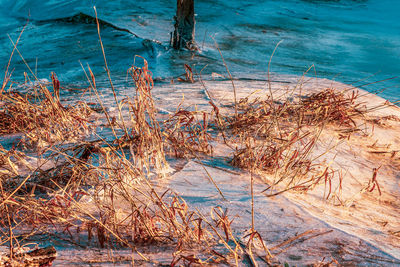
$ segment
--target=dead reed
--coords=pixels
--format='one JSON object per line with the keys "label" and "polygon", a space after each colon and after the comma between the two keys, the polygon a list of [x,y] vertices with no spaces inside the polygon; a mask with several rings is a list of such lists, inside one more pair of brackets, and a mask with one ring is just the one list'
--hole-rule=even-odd
{"label": "dead reed", "polygon": [[237,116],[226,118],[232,135],[231,143],[237,147],[232,160],[232,165],[267,175],[270,186],[266,189],[275,189],[278,184],[280,189],[269,194],[274,195],[290,190],[306,191],[323,182],[331,192],[332,186],[332,178],[335,173],[332,169],[316,164],[313,158],[318,157],[313,151],[323,130],[330,125],[335,125],[335,129],[346,129],[347,136],[357,131],[356,118],[361,118],[365,112],[357,101],[357,91],[347,92],[338,91],[328,88],[318,92],[303,96],[282,98],[273,100],[271,96],[264,100],[256,99],[251,101],[246,98],[239,101],[240,112]]}
{"label": "dead reed", "polygon": [[163,134],[166,138],[168,148],[177,158],[188,157],[193,157],[194,153],[198,152],[209,155],[212,153],[212,147],[209,142],[212,138],[208,128],[208,115],[205,111],[201,112],[190,111],[182,109],[178,109],[176,112],[163,122]]}
{"label": "dead reed", "polygon": [[85,103],[79,102],[72,106],[65,106],[61,104],[59,94],[60,84],[54,73],[52,76],[53,92],[43,85],[40,85],[39,91],[34,92],[27,94],[22,94],[9,88],[7,92],[2,94],[2,105],[0,108],[0,134],[24,133],[26,140],[26,144],[30,146],[34,145],[49,146],[57,142],[67,142],[79,138],[90,131],[89,115],[93,112]]}
{"label": "dead reed", "polygon": [[[206,113],[199,114],[180,109],[168,119],[160,124],[151,94],[153,83],[146,61],[142,67],[132,67],[129,71],[135,84],[136,94],[133,99],[125,99],[117,103],[120,107],[119,119],[110,122],[108,126],[116,133],[121,125],[130,125],[111,142],[103,140],[85,141],[82,135],[93,122],[87,119],[91,111],[84,102],[74,107],[64,107],[59,99],[58,82],[53,75],[53,94],[43,85],[37,99],[33,101],[26,95],[15,93],[4,95],[5,104],[2,108],[2,114],[5,118],[1,134],[10,134],[9,126],[13,126],[13,132],[22,132],[29,137],[30,143],[46,142],[45,162],[51,162],[53,167],[44,167],[45,163],[35,167],[28,162],[23,170],[14,162],[24,162],[25,155],[24,146],[8,150],[1,147],[0,155],[1,171],[0,190],[0,244],[10,245],[10,259],[31,237],[52,234],[80,246],[96,246],[110,248],[129,247],[147,261],[147,257],[139,252],[140,247],[151,245],[174,247],[171,265],[184,264],[206,264],[214,262],[229,262],[238,257],[238,248],[232,248],[230,242],[234,240],[226,214],[209,221],[197,211],[191,211],[186,202],[175,193],[158,188],[158,178],[165,177],[169,167],[163,150],[168,149],[178,157],[186,157],[193,153],[211,153]],[[90,83],[96,93],[94,75]],[[121,114],[125,105],[128,114]],[[121,123],[128,117],[130,123]],[[105,116],[110,115],[103,109]],[[223,245],[218,245],[223,238]]]}

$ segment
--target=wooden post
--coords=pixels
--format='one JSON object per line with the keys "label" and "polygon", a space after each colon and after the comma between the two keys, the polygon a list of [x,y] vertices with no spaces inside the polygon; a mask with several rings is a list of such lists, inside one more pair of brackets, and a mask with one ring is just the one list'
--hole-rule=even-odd
{"label": "wooden post", "polygon": [[177,10],[175,18],[174,16],[175,23],[174,27],[174,31],[171,42],[174,49],[186,48],[190,50],[196,50],[197,48],[195,42],[195,28],[194,5],[194,0],[177,0]]}

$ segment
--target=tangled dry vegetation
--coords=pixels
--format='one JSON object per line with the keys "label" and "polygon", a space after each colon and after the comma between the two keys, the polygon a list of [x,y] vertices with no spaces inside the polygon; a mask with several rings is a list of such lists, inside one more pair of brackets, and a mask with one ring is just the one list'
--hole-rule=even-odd
{"label": "tangled dry vegetation", "polygon": [[39,84],[39,88],[34,91],[27,94],[22,94],[16,91],[11,91],[2,94],[1,98],[2,102],[0,109],[0,132],[2,135],[16,133],[23,133],[26,138],[26,145],[33,146],[47,146],[56,143],[75,140],[79,138],[90,130],[90,125],[88,118],[92,111],[85,103],[79,102],[72,106],[64,106],[60,101],[60,84],[54,73],[51,75],[53,86],[53,93],[46,86]]}
{"label": "tangled dry vegetation", "polygon": [[332,88],[328,88],[309,95],[291,96],[286,96],[282,99],[274,100],[271,95],[265,100],[255,99],[251,101],[247,98],[240,100],[238,107],[240,111],[238,115],[226,118],[226,126],[233,136],[231,142],[237,147],[232,160],[233,165],[270,178],[266,180],[269,185],[267,190],[271,190],[270,196],[276,195],[289,190],[307,191],[322,183],[328,188],[327,199],[331,196],[333,176],[340,175],[328,166],[323,166],[315,162],[314,158],[320,157],[313,152],[322,132],[332,124],[339,135],[338,139],[347,138],[359,130],[355,119],[362,119],[367,110],[357,101],[358,94],[355,90],[350,92],[342,91],[336,91]]}
{"label": "tangled dry vegetation", "polygon": [[[244,250],[236,240],[230,228],[231,221],[224,210],[217,208],[211,209],[211,217],[190,209],[184,200],[173,192],[159,190],[158,180],[166,175],[168,168],[166,153],[180,157],[193,157],[196,153],[211,154],[211,147],[208,141],[211,137],[207,130],[206,113],[202,113],[203,122],[198,119],[198,114],[180,109],[166,120],[159,123],[151,94],[153,82],[145,61],[143,68],[131,67],[130,72],[137,91],[134,99],[125,99],[117,103],[121,120],[115,121],[104,107],[103,113],[114,136],[114,141],[106,141],[101,138],[94,141],[85,141],[84,134],[94,130],[88,117],[93,111],[83,102],[75,107],[63,107],[58,95],[59,83],[53,76],[53,92],[44,86],[40,86],[40,96],[33,101],[29,96],[16,93],[10,90],[2,95],[3,106],[0,112],[5,119],[2,125],[2,135],[18,132],[23,134],[31,144],[44,140],[41,150],[19,145],[7,150],[1,146],[0,161],[1,165],[0,174],[0,245],[9,244],[10,254],[0,262],[8,266],[28,265],[33,262],[40,265],[36,259],[20,252],[37,236],[57,237],[81,247],[94,246],[110,248],[129,247],[141,260],[150,261],[140,250],[150,245],[170,247],[172,255],[171,266],[182,264],[201,264],[238,262]],[[27,160],[28,153],[36,150],[38,156],[43,153],[43,162],[36,165]],[[92,91],[97,92],[95,77],[90,70]],[[121,114],[124,107],[128,116]],[[51,161],[51,167],[43,167]]]}
{"label": "tangled dry vegetation", "polygon": [[[98,96],[94,74],[89,69],[91,87],[97,95],[106,122],[114,137],[113,141],[106,141],[102,138],[92,141],[85,140],[85,134],[96,133],[89,115],[95,112],[84,103],[66,107],[61,103],[59,95],[60,86],[56,76],[52,74],[52,90],[42,85],[35,94],[21,94],[10,89],[1,95],[2,105],[0,109],[1,123],[0,131],[3,136],[14,133],[22,133],[24,137],[20,143],[10,149],[0,148],[0,245],[9,244],[10,253],[4,262],[11,265],[28,264],[27,259],[18,254],[34,236],[56,236],[81,247],[96,246],[110,248],[129,247],[141,260],[150,261],[142,252],[148,244],[172,248],[171,266],[177,265],[226,263],[238,265],[244,258],[256,264],[252,249],[253,243],[261,244],[266,256],[261,260],[272,265],[274,257],[253,227],[248,245],[238,242],[230,227],[232,220],[222,208],[212,208],[210,217],[190,208],[184,200],[173,192],[161,190],[157,182],[168,174],[169,168],[166,156],[189,158],[212,155],[213,151],[210,141],[220,138],[217,134],[221,132],[225,143],[232,147],[237,147],[232,158],[232,165],[258,173],[266,173],[274,178],[271,188],[282,185],[273,195],[289,190],[308,191],[321,182],[332,187],[331,181],[334,173],[329,167],[317,166],[313,163],[312,152],[322,130],[329,124],[334,124],[346,129],[347,135],[358,130],[354,118],[362,117],[365,112],[356,102],[357,93],[338,92],[328,89],[306,96],[283,99],[243,99],[238,102],[238,113],[233,116],[223,116],[212,102],[213,112],[183,110],[180,106],[166,119],[160,121],[151,92],[153,82],[146,61],[142,67],[132,67],[129,72],[136,89],[136,96],[119,101],[115,98],[119,113],[118,119],[112,118]],[[26,159],[29,150],[32,155],[32,148],[36,155],[45,157],[42,163],[34,165]]]}

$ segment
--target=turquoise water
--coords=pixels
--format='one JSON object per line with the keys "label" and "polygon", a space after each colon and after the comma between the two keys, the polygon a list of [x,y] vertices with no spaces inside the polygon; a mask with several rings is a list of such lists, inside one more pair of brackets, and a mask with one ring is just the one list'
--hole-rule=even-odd
{"label": "turquoise water", "polygon": [[[195,0],[196,20],[196,40],[202,51],[194,56],[185,50],[179,52],[168,49],[176,1],[116,1],[0,0],[0,64],[5,70],[12,47],[8,34],[14,41],[29,17],[29,21],[18,46],[19,50],[33,71],[40,78],[49,78],[50,72],[55,71],[63,84],[86,86],[87,82],[80,64],[89,64],[100,82],[105,80],[104,66],[95,25],[87,21],[73,21],[69,19],[80,12],[94,16],[93,6],[96,6],[100,19],[117,27],[127,29],[138,36],[104,25],[102,29],[102,37],[113,78],[117,84],[122,84],[126,77],[126,71],[133,63],[134,55],[141,55],[147,59],[155,77],[161,80],[168,80],[183,73],[183,64],[188,63],[198,71],[206,67],[202,72],[205,77],[213,72],[225,74],[225,70],[214,44],[213,36],[218,44],[231,71],[235,77],[250,77],[265,78],[269,58],[277,43],[282,40],[272,60],[271,71],[276,73],[300,75],[311,66],[315,66],[309,75],[360,85],[393,77],[400,76],[400,1],[391,0],[352,0],[333,1],[325,0],[225,1]],[[383,82],[369,85],[362,88],[372,91],[387,88],[381,95],[393,101],[399,99],[399,79],[393,79]],[[17,53],[12,60],[13,79],[22,80],[24,71],[29,71]],[[144,40],[158,40],[161,44]]]}

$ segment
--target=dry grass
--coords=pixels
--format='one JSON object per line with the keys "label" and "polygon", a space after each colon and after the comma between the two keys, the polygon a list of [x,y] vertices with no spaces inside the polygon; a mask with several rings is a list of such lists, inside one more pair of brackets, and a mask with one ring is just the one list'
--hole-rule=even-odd
{"label": "dry grass", "polygon": [[168,149],[178,158],[186,157],[190,157],[194,155],[194,153],[198,152],[209,155],[212,155],[212,147],[209,142],[212,138],[208,128],[208,114],[205,112],[197,112],[180,109],[163,122],[163,133],[168,142],[167,145]]}
{"label": "dry grass", "polygon": [[348,137],[351,133],[359,131],[354,120],[362,117],[365,112],[357,102],[357,92],[341,92],[328,88],[317,93],[296,97],[289,97],[273,101],[271,97],[266,100],[257,99],[250,101],[246,98],[239,101],[240,114],[226,118],[232,136],[231,143],[237,147],[233,157],[232,164],[238,167],[250,170],[257,173],[266,173],[266,177],[273,177],[267,181],[271,184],[267,189],[273,189],[279,185],[280,190],[270,193],[274,195],[290,190],[308,191],[323,182],[328,188],[327,198],[329,198],[332,187],[331,181],[335,173],[330,167],[314,163],[313,158],[319,156],[312,153],[323,130],[330,125],[335,125],[335,129],[345,129]]}
{"label": "dry grass", "polygon": [[[109,126],[115,134],[114,142],[107,142],[102,139],[89,142],[77,137],[73,145],[66,145],[65,141],[71,141],[71,132],[77,135],[81,129],[87,130],[89,121],[82,119],[83,114],[88,114],[90,110],[84,103],[79,108],[64,108],[59,99],[56,87],[53,95],[43,86],[40,100],[29,101],[27,96],[19,94],[8,94],[3,97],[7,104],[3,106],[3,114],[13,114],[2,129],[5,135],[9,124],[19,125],[15,130],[26,134],[31,142],[46,141],[46,162],[54,162],[55,167],[47,169],[40,166],[36,168],[27,168],[29,172],[22,172],[16,166],[15,161],[23,162],[25,155],[23,151],[1,149],[2,177],[0,185],[1,192],[0,205],[0,244],[9,244],[11,259],[14,252],[23,246],[31,237],[46,234],[56,235],[80,246],[96,246],[109,248],[128,247],[137,252],[144,260],[148,261],[147,257],[141,254],[138,248],[148,245],[166,246],[174,248],[171,265],[195,263],[202,264],[214,262],[228,262],[238,257],[238,248],[232,248],[230,243],[234,238],[226,214],[209,220],[198,212],[190,209],[185,201],[173,192],[158,189],[158,179],[165,177],[168,166],[163,149],[170,149],[176,156],[181,157],[197,152],[210,153],[211,148],[208,142],[209,135],[207,131],[206,114],[203,114],[204,123],[197,119],[195,113],[181,110],[162,123],[163,130],[160,126],[151,93],[153,82],[145,61],[144,67],[131,67],[130,72],[136,87],[136,97],[115,103],[121,108],[127,107],[131,127],[127,128],[122,135],[117,135],[118,129],[127,125],[121,112],[118,121],[110,121]],[[52,133],[51,138],[43,139],[43,132]],[[92,74],[91,86],[96,93],[95,80]],[[109,116],[105,108],[104,115]]]}
{"label": "dry grass", "polygon": [[73,106],[65,106],[60,102],[59,91],[60,85],[58,79],[52,73],[53,89],[52,93],[45,85],[40,85],[39,91],[29,94],[22,94],[15,91],[11,90],[1,95],[2,103],[0,110],[0,134],[24,133],[26,140],[26,144],[30,146],[37,145],[45,146],[60,142],[66,142],[78,139],[83,135],[90,131],[90,124],[88,118],[93,111],[85,104],[81,102],[77,103]]}

